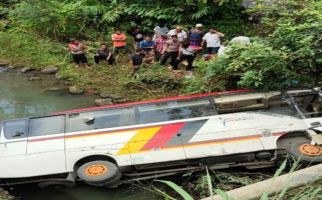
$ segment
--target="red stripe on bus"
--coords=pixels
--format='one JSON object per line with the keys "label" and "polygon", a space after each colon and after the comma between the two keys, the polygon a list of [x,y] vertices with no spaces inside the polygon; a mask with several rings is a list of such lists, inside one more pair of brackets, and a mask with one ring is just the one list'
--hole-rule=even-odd
{"label": "red stripe on bus", "polygon": [[162,147],[178,133],[186,123],[182,122],[183,123],[179,123],[165,126],[160,129],[149,141],[141,150],[144,150],[156,148],[160,148]]}
{"label": "red stripe on bus", "polygon": [[[124,129],[119,129],[107,131],[103,131],[90,133],[83,133],[70,135],[66,135],[65,137],[66,139],[73,138],[91,136],[98,135],[111,134],[120,132],[133,131],[149,128],[158,127],[169,126],[171,126],[177,123],[173,123],[171,124],[160,125],[148,126],[140,127]],[[60,139],[64,138],[64,136],[58,136],[54,137],[49,137],[33,139],[28,140],[28,142],[35,142],[51,140]]]}
{"label": "red stripe on bus", "polygon": [[57,115],[75,113],[88,111],[99,110],[109,108],[115,108],[131,106],[138,105],[146,104],[151,103],[157,103],[166,101],[181,100],[193,98],[202,97],[206,97],[215,95],[228,94],[238,93],[245,92],[249,92],[252,90],[246,89],[239,89],[241,90],[236,90],[220,92],[216,92],[205,94],[200,94],[185,96],[181,96],[173,97],[163,98],[152,100],[141,101],[129,103],[120,104],[103,106],[99,107],[94,107],[79,109],[70,110],[53,113],[53,115]]}

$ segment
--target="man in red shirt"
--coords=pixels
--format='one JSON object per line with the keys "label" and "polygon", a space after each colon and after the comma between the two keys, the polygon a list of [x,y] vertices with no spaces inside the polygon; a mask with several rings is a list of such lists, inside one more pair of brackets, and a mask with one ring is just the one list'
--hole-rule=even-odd
{"label": "man in red shirt", "polygon": [[114,46],[115,53],[118,53],[121,49],[125,49],[126,47],[126,36],[121,30],[117,29],[113,35],[112,33],[113,48]]}

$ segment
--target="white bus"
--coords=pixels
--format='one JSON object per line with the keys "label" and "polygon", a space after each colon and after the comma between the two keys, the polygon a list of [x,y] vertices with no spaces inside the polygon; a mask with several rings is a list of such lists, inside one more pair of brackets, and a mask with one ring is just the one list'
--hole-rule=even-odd
{"label": "white bus", "polygon": [[205,166],[216,169],[238,166],[243,166],[247,168],[256,168],[273,166],[281,155],[288,153],[307,162],[322,162],[321,134],[322,128],[321,91],[317,89],[305,89],[287,91],[257,92],[244,90],[177,97],[109,106],[67,111],[56,113],[51,116],[3,121],[0,124],[0,185],[18,184],[31,182],[66,181],[73,183],[78,180],[97,186],[115,187],[122,182],[166,176],[181,172],[200,170]]}

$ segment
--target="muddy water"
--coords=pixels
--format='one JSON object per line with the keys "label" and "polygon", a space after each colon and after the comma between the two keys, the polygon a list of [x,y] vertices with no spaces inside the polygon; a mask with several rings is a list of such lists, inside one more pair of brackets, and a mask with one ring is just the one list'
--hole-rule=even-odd
{"label": "muddy water", "polygon": [[[50,76],[42,75],[41,80],[29,81],[31,74],[22,74],[16,71],[7,71],[3,68],[0,68],[0,120],[4,120],[18,118],[47,115],[51,113],[64,110],[94,106],[94,97],[84,95],[78,96],[71,95],[62,88],[67,87],[61,82],[57,81]],[[84,185],[73,188],[59,187],[52,187],[44,189],[37,188],[37,185],[31,184],[9,188],[10,192],[24,200],[133,200],[156,200],[161,198],[144,189],[137,187],[133,187],[129,185],[125,185],[117,189],[110,190],[103,188],[97,188]],[[35,76],[40,76],[36,74]]]}

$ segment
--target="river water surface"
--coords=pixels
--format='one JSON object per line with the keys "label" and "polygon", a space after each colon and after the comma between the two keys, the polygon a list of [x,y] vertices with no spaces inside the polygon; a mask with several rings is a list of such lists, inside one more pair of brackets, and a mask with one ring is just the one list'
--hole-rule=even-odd
{"label": "river water surface", "polygon": [[[47,115],[54,112],[70,109],[82,108],[87,107],[94,106],[94,97],[83,95],[79,96],[71,95],[65,90],[61,90],[64,86],[64,84],[55,80],[50,76],[43,75],[41,80],[33,81],[29,81],[30,74],[22,74],[16,71],[12,71],[8,72],[2,68],[0,68],[0,120],[4,120],[18,118]],[[26,185],[10,188],[10,192],[24,200],[133,200],[158,200],[160,197],[139,187],[134,187],[129,185],[125,185],[117,189],[110,190],[103,188],[97,188],[83,185],[74,188],[58,187],[52,187],[44,189],[40,189],[34,184]]]}

